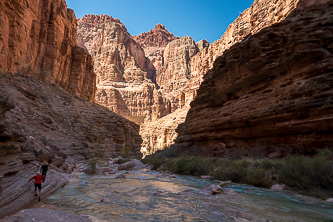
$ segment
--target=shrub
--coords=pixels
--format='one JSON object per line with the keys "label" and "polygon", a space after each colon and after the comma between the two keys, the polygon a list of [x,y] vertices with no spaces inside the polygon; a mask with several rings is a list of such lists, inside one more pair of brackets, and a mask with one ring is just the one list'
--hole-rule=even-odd
{"label": "shrub", "polygon": [[87,162],[88,166],[88,168],[87,173],[91,174],[95,174],[96,172],[98,162],[99,162],[97,158],[95,157],[90,158]]}
{"label": "shrub", "polygon": [[211,159],[209,158],[195,157],[185,156],[184,156],[176,158],[168,159],[164,165],[163,165],[162,169],[171,171],[175,173],[187,175],[193,175],[197,176],[209,174],[212,163]]}
{"label": "shrub", "polygon": [[122,158],[127,159],[130,157],[130,148],[126,146],[125,146],[123,147],[122,147],[119,153],[119,154]]}
{"label": "shrub", "polygon": [[275,160],[267,159],[241,159],[236,155],[231,155],[230,158],[218,159],[210,157],[178,156],[179,150],[168,149],[167,151],[162,151],[147,157],[142,161],[153,165],[153,169],[161,169],[180,174],[199,176],[202,175],[211,175],[214,179],[221,180],[232,180],[233,182],[269,188],[275,183],[282,183],[286,184],[287,188],[311,196],[323,198],[323,199],[333,195],[333,154],[332,150],[327,149],[319,151],[315,157],[301,156],[293,156],[288,158]]}
{"label": "shrub", "polygon": [[164,162],[164,159],[159,158],[158,156],[150,155],[148,157],[147,155],[144,159],[140,160],[145,164],[153,165],[152,166],[152,170],[158,170]]}

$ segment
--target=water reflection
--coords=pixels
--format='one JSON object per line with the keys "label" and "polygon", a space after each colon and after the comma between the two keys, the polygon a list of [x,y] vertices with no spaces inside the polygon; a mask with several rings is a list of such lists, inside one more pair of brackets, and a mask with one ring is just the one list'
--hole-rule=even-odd
{"label": "water reflection", "polygon": [[[245,221],[318,221],[333,220],[333,204],[311,198],[301,197],[286,193],[256,188],[250,186],[233,184],[227,187],[235,191],[227,194],[215,195],[207,195],[197,192],[209,182],[198,178],[185,176],[176,176],[176,178],[163,178],[157,177],[155,172],[133,172],[126,175],[126,179],[114,179],[115,175],[99,176],[91,176],[84,174],[74,174],[70,183],[46,199],[46,203],[54,204],[64,211],[73,212],[80,215],[87,215],[98,221]],[[181,192],[186,190],[189,192]]]}

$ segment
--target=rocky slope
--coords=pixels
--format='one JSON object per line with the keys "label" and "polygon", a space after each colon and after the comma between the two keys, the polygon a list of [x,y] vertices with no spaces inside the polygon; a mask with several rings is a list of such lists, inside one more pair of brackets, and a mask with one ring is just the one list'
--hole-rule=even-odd
{"label": "rocky slope", "polygon": [[[333,2],[317,5],[315,4],[328,1],[308,1],[299,3],[298,8],[291,13],[286,20],[263,29],[256,34],[245,39],[224,52],[222,56],[216,59],[213,69],[207,73],[195,99],[191,104],[185,123],[180,125],[177,130],[178,134],[177,145],[195,150],[199,153],[220,156],[224,156],[239,148],[262,149],[267,154],[277,150],[282,156],[291,153],[303,153],[312,154],[316,148],[332,147],[333,110],[332,71],[333,57],[332,34]],[[258,7],[259,0],[255,2],[251,9]],[[256,24],[262,24],[258,20]],[[285,7],[284,11],[288,11]]]}
{"label": "rocky slope", "polygon": [[65,173],[72,172],[77,166],[88,162],[95,157],[106,158],[117,156],[120,150],[126,147],[130,155],[141,157],[140,148],[142,140],[139,134],[139,125],[129,121],[101,106],[89,101],[94,99],[96,87],[95,82],[95,74],[92,68],[92,60],[85,49],[77,45],[76,38],[76,20],[73,11],[67,10],[65,0],[40,1],[37,5],[34,1],[5,1],[0,6],[0,102],[0,218],[5,215],[29,204],[34,200],[32,184],[28,184],[28,180],[40,166],[39,161],[47,161],[52,164],[46,181],[43,185],[43,194],[47,195],[64,185],[68,179]]}
{"label": "rocky slope", "polygon": [[93,101],[95,93],[95,76],[92,65],[92,60],[87,51],[77,45],[76,40],[76,18],[74,12],[66,7],[66,0],[41,1],[37,3],[33,0],[22,1],[16,0],[3,0],[0,6],[0,47],[1,51],[0,56],[0,72],[7,73],[24,75],[35,79],[39,79],[49,83],[54,83],[75,94]]}
{"label": "rocky slope", "polygon": [[0,181],[1,191],[0,212],[8,213],[10,209],[16,209],[9,204],[20,207],[30,202],[33,197],[31,192],[28,192],[27,180],[38,166],[38,161],[45,160],[51,163],[55,168],[55,173],[50,178],[43,189],[44,193],[49,193],[60,187],[66,180],[62,179],[61,172],[70,172],[80,163],[86,162],[95,157],[106,158],[117,156],[123,147],[128,147],[131,155],[141,157],[140,149],[142,141],[139,135],[139,126],[111,112],[106,108],[78,97],[74,97],[70,94],[54,85],[48,85],[43,82],[30,79],[0,75],[0,102],[1,106],[0,123]]}

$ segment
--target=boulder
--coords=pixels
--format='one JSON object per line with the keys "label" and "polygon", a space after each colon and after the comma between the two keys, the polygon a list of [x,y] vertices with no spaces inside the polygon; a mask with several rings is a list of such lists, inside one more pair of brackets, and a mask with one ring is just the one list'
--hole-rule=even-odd
{"label": "boulder", "polygon": [[219,194],[223,192],[222,188],[218,185],[212,184],[207,184],[205,187],[200,190],[199,189],[199,193],[208,194]]}
{"label": "boulder", "polygon": [[273,190],[280,191],[284,189],[285,188],[285,184],[276,184],[272,186],[271,189]]}
{"label": "boulder", "polygon": [[114,178],[117,179],[126,179],[126,176],[122,173],[120,174],[119,174]]}
{"label": "boulder", "polygon": [[56,157],[52,160],[51,164],[57,167],[60,167],[62,164],[63,166],[64,160],[62,157],[56,156],[58,157]]}
{"label": "boulder", "polygon": [[118,166],[118,170],[139,170],[144,168],[145,166],[142,162],[136,159],[132,159],[131,161],[125,163]]}

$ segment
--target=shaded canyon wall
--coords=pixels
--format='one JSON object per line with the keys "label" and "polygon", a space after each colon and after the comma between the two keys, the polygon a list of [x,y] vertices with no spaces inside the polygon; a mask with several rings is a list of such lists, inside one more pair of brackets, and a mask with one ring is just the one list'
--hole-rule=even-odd
{"label": "shaded canyon wall", "polygon": [[291,153],[313,154],[317,148],[333,147],[332,133],[333,125],[333,94],[332,87],[333,77],[332,14],[333,1],[326,4],[313,5],[300,2],[298,9],[293,11],[284,21],[265,28],[225,51],[222,56],[217,58],[212,69],[207,73],[195,99],[192,103],[185,122],[178,127],[177,145],[185,148],[189,148],[192,152],[222,157],[232,154],[233,150],[243,148],[251,150],[264,148],[262,152],[267,155],[271,152],[278,152],[282,155],[287,155]]}

